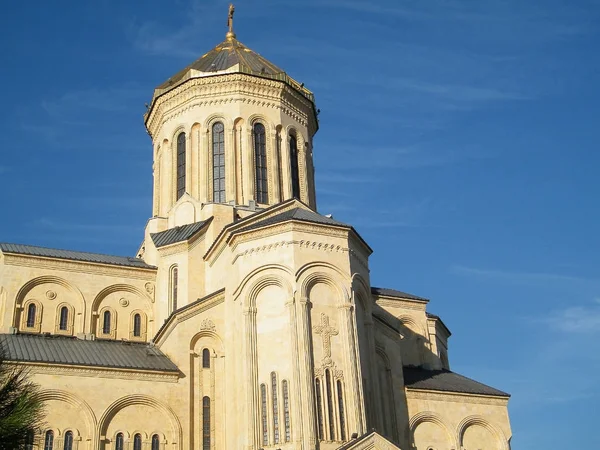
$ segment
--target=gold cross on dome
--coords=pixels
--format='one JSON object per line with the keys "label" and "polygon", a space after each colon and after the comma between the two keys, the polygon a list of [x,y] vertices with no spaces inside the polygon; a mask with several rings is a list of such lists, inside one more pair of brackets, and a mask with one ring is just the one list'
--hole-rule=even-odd
{"label": "gold cross on dome", "polygon": [[324,359],[327,359],[331,357],[331,337],[337,335],[338,331],[329,324],[329,317],[325,314],[321,312],[320,320],[321,318],[320,325],[314,327],[314,333],[321,335],[323,343],[323,347]]}
{"label": "gold cross on dome", "polygon": [[230,4],[229,7],[228,18],[227,25],[229,28],[229,33],[233,33],[233,18],[235,10],[235,8],[233,4]]}

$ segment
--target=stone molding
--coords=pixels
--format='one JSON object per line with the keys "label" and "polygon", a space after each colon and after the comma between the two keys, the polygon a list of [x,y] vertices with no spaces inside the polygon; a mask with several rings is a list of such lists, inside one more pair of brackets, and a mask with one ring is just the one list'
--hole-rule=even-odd
{"label": "stone molding", "polygon": [[405,388],[407,400],[426,400],[444,402],[461,403],[482,404],[487,405],[506,406],[508,403],[508,398],[498,397],[465,393],[456,393],[435,391],[423,390],[416,390],[406,387]]}
{"label": "stone molding", "polygon": [[26,366],[29,372],[33,374],[58,375],[61,376],[74,376],[100,378],[122,379],[129,380],[152,381],[170,382],[176,383],[180,376],[176,373],[158,372],[127,370],[123,370],[114,368],[76,366],[69,366],[52,364],[25,362],[11,362],[8,363],[17,366]]}
{"label": "stone molding", "polygon": [[426,312],[426,302],[416,300],[404,299],[399,299],[383,298],[379,296],[374,296],[378,305],[412,310],[416,310]]}
{"label": "stone molding", "polygon": [[296,92],[282,81],[266,79],[241,73],[233,73],[208,77],[192,78],[178,86],[154,99],[152,108],[149,115],[146,119],[146,126],[151,136],[156,136],[162,124],[167,121],[177,117],[190,109],[210,105],[232,103],[236,102],[254,104],[280,109],[284,113],[305,126],[311,122],[308,111],[312,111],[313,107],[310,101]]}
{"label": "stone molding", "polygon": [[60,260],[35,256],[11,255],[5,255],[5,264],[7,265],[40,268],[48,270],[59,270],[63,271],[84,273],[96,275],[117,276],[142,280],[147,281],[155,281],[157,269],[145,269],[123,266],[115,266],[88,262],[69,260]]}

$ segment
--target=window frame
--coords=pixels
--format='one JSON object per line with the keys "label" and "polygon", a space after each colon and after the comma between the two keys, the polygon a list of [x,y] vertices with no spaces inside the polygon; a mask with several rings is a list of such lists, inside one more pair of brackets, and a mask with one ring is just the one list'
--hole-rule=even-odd
{"label": "window frame", "polygon": [[292,190],[292,198],[301,199],[300,174],[299,159],[298,142],[297,135],[290,133],[289,138],[290,166],[290,178]]}
{"label": "window frame", "polygon": [[[212,186],[211,191],[212,201],[216,203],[226,203],[226,174],[227,176],[226,165],[225,138],[225,127],[223,121],[217,121],[211,125],[211,149],[210,147],[212,164]],[[217,130],[218,126],[222,129]]]}
{"label": "window frame", "polygon": [[176,142],[176,158],[175,162],[176,171],[175,175],[176,185],[176,201],[180,199],[186,192],[186,169],[187,138],[186,133],[183,131],[177,135]]}
{"label": "window frame", "polygon": [[268,158],[267,145],[267,130],[265,125],[261,122],[255,122],[252,127],[254,159],[254,171],[255,193],[255,199],[258,204],[268,204],[269,202]]}

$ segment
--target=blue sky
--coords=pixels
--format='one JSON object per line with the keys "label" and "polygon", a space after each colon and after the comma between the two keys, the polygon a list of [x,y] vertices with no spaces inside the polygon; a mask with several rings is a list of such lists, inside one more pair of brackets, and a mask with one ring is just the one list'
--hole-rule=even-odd
{"label": "blue sky", "polygon": [[[433,299],[428,310],[440,315],[453,332],[449,356],[452,369],[512,393],[510,409],[513,429],[513,449],[543,449],[558,446],[600,447],[596,426],[600,362],[600,276],[598,269],[600,214],[598,206],[600,71],[599,0],[558,1],[359,0],[251,1],[237,1],[235,27],[239,40],[280,66],[315,92],[322,126],[314,141],[319,211],[353,224],[376,251],[371,258],[372,284],[400,289]],[[89,2],[10,2],[0,16],[0,41],[2,100],[0,128],[4,143],[0,163],[0,240],[131,256],[137,250],[151,208],[151,145],[141,118],[153,88],[224,39],[227,5],[225,1],[97,1]]]}

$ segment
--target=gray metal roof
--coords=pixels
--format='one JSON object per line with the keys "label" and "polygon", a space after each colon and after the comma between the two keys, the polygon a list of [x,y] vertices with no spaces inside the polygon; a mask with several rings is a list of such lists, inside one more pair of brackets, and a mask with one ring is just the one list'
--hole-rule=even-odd
{"label": "gray metal roof", "polygon": [[196,70],[205,74],[227,70],[235,66],[237,66],[239,72],[251,75],[283,81],[301,93],[310,100],[314,102],[314,95],[301,84],[291,78],[281,69],[256,52],[250,49],[233,37],[222,42],[188,66],[171,77],[157,88],[159,90],[168,90],[187,80],[188,73],[192,70]]}
{"label": "gray metal roof", "polygon": [[295,207],[275,215],[253,223],[235,231],[238,232],[248,231],[279,223],[285,222],[291,220],[328,225],[342,226],[345,227],[350,228],[350,226],[343,223],[317,213],[313,211],[298,207]]}
{"label": "gray metal roof", "polygon": [[473,380],[448,370],[427,370],[422,368],[412,367],[404,367],[404,378],[405,386],[410,389],[415,389],[474,394],[507,397],[511,396],[504,392]]}
{"label": "gray metal roof", "polygon": [[148,344],[106,340],[81,340],[73,337],[36,335],[32,334],[0,334],[0,346],[3,350],[5,359],[10,361],[39,362],[55,364],[100,367],[110,368],[174,372],[179,372],[177,366],[157,348]]}
{"label": "gray metal roof", "polygon": [[157,248],[179,242],[185,241],[189,239],[211,221],[211,217],[210,219],[169,229],[158,233],[151,233],[150,235],[154,243]]}
{"label": "gray metal roof", "polygon": [[411,299],[423,301],[429,301],[428,299],[411,294],[404,292],[392,289],[375,287],[371,287],[371,291],[373,295],[378,295],[395,297]]}
{"label": "gray metal roof", "polygon": [[139,258],[109,255],[85,252],[47,248],[29,245],[6,243],[0,243],[0,250],[4,253],[8,253],[53,258],[96,263],[131,267],[149,269],[157,269],[147,264]]}

